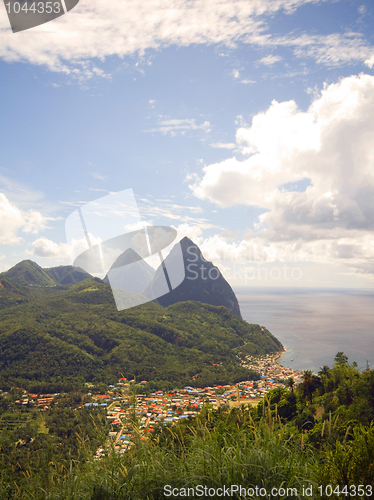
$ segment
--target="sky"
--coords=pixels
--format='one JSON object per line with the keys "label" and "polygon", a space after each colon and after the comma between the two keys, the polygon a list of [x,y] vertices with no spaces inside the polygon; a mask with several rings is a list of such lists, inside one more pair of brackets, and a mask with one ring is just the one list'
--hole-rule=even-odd
{"label": "sky", "polygon": [[215,0],[83,0],[67,14],[41,26],[13,34],[3,5],[0,11],[0,272],[27,258],[44,267],[71,264],[65,232],[65,219],[74,211],[95,199],[132,188],[144,224],[171,226],[198,244],[207,260],[213,261],[232,285],[373,288],[374,279],[374,4],[368,0]]}

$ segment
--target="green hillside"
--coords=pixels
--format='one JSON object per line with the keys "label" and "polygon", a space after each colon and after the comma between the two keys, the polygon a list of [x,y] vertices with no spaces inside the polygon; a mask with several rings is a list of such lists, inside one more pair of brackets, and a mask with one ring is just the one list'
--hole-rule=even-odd
{"label": "green hillside", "polygon": [[109,381],[123,373],[125,377],[149,380],[162,387],[170,387],[184,385],[205,385],[235,382],[249,378],[253,375],[237,363],[234,349],[247,343],[245,351],[255,353],[276,352],[282,345],[267,331],[262,332],[258,325],[249,325],[224,308],[193,302],[179,303],[165,308],[153,302],[120,312],[116,309],[110,287],[95,277],[64,290],[45,289],[43,297],[30,299],[26,302],[0,310],[0,383],[44,388],[45,392],[62,389],[68,384],[79,384],[85,381]]}
{"label": "green hillside", "polygon": [[56,282],[47,272],[34,262],[29,260],[25,260],[17,264],[13,267],[0,275],[0,279],[7,278],[11,280],[15,283],[24,286],[55,286]]}
{"label": "green hillside", "polygon": [[89,278],[92,276],[83,270],[73,266],[57,266],[59,267],[47,268],[43,270],[57,283],[64,285],[68,285],[77,283]]}
{"label": "green hillside", "polygon": [[18,305],[26,300],[26,291],[21,287],[2,275],[0,275],[0,309],[7,307],[10,307],[14,305]]}

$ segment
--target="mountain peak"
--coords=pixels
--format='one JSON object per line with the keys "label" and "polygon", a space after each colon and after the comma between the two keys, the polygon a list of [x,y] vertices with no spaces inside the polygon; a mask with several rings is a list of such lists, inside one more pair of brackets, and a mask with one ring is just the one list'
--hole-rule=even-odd
{"label": "mountain peak", "polygon": [[30,260],[25,260],[20,262],[4,273],[2,275],[10,279],[15,283],[24,286],[32,285],[45,286],[55,286],[56,282],[49,276],[47,272],[36,263]]}
{"label": "mountain peak", "polygon": [[180,240],[181,245],[186,244],[184,243],[189,243],[193,245],[196,245],[191,239],[186,236],[184,237]]}
{"label": "mountain peak", "polygon": [[190,238],[186,237],[185,237],[180,240],[180,245],[182,249],[183,252],[188,251],[186,250],[190,247],[195,247],[197,252],[200,254],[202,254],[201,250],[200,249],[197,244],[193,242]]}
{"label": "mountain peak", "polygon": [[[161,305],[166,306],[179,302],[192,300],[217,306],[224,306],[239,317],[241,317],[239,305],[234,292],[217,267],[205,259],[199,247],[191,240],[185,236],[180,242],[183,257],[185,272],[185,278],[181,284],[165,295],[162,296],[157,299]],[[154,280],[144,292],[146,296],[155,296],[154,288],[160,276],[164,272],[161,265],[156,272]],[[177,254],[175,246],[171,251],[164,261],[167,270],[175,268],[174,262]]]}
{"label": "mountain peak", "polygon": [[142,293],[147,285],[152,279],[155,273],[154,269],[134,250],[129,248],[118,256],[105,277],[103,282],[108,283],[113,287],[120,290],[135,293]]}
{"label": "mountain peak", "polygon": [[60,266],[44,269],[35,262],[28,259],[20,262],[7,271],[1,274],[0,276],[8,278],[13,282],[19,285],[26,286],[55,286],[59,284],[66,285],[76,283],[92,276],[81,269],[69,265],[67,266]]}
{"label": "mountain peak", "polygon": [[140,260],[142,260],[142,258],[136,251],[131,248],[129,248],[121,254],[119,256],[115,261],[111,267],[111,269],[124,266],[130,264],[131,264]]}

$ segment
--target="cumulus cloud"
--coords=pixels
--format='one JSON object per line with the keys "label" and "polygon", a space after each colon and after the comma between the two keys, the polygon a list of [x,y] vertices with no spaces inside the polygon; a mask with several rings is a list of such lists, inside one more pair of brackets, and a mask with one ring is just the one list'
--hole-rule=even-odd
{"label": "cumulus cloud", "polygon": [[21,230],[27,233],[31,233],[35,234],[44,229],[48,219],[38,212],[34,210],[24,211],[19,209],[16,205],[12,204],[4,194],[0,192],[0,245],[14,245],[19,244],[23,239],[17,234]]}
{"label": "cumulus cloud", "polygon": [[16,235],[18,230],[24,223],[24,219],[20,210],[9,202],[9,201],[4,194],[0,194],[0,215],[1,225],[0,240],[0,244],[7,245],[18,244],[22,239]]}
{"label": "cumulus cloud", "polygon": [[179,225],[175,228],[177,231],[178,236],[178,240],[181,240],[182,238],[187,237],[197,244],[201,241],[202,229],[202,227],[198,225],[193,225],[185,223]]}
{"label": "cumulus cloud", "polygon": [[202,199],[207,198],[223,207],[231,206],[236,204],[257,205],[268,208],[272,206],[274,197],[278,191],[278,186],[305,177],[304,170],[301,165],[294,166],[292,173],[286,163],[286,159],[296,151],[317,150],[319,143],[319,136],[313,122],[313,116],[299,111],[295,102],[291,101],[283,103],[273,102],[268,110],[255,116],[252,121],[252,127],[248,128],[240,127],[237,131],[236,136],[237,144],[243,154],[252,154],[246,161],[239,161],[234,157],[204,168],[204,177],[191,186],[195,195]]}
{"label": "cumulus cloud", "polygon": [[155,0],[108,0],[104,2],[97,0],[81,0],[75,9],[54,21],[15,35],[11,32],[5,10],[0,10],[0,57],[6,61],[26,61],[30,63],[47,66],[50,70],[87,78],[94,76],[106,76],[96,61],[115,55],[122,58],[127,55],[142,54],[148,49],[157,49],[172,45],[183,46],[194,44],[221,44],[232,48],[239,40],[257,47],[289,47],[298,56],[313,57],[323,64],[332,65],[342,62],[365,61],[372,53],[359,34],[312,36],[295,36],[291,33],[281,37],[272,37],[268,31],[267,21],[277,12],[293,13],[301,5],[321,3],[325,0],[238,0],[234,2],[230,0],[166,0],[162,2]]}
{"label": "cumulus cloud", "polygon": [[33,250],[33,254],[38,257],[49,258],[54,258],[65,259],[69,257],[68,246],[67,244],[60,243],[56,243],[44,237],[41,237],[32,243]]}
{"label": "cumulus cloud", "polygon": [[23,229],[24,232],[29,233],[36,234],[47,227],[47,221],[50,220],[39,212],[34,210],[29,210],[25,215],[24,213],[25,223]]}
{"label": "cumulus cloud", "polygon": [[[238,205],[255,205],[264,208],[264,212],[259,218],[255,233],[247,236],[252,243],[256,238],[260,246],[271,245],[277,255],[286,245],[296,245],[313,250],[318,259],[328,263],[339,259],[364,272],[374,272],[373,260],[374,239],[372,235],[374,222],[374,77],[364,74],[343,79],[338,83],[326,86],[314,100],[306,112],[300,111],[294,101],[279,103],[274,101],[266,111],[258,114],[253,118],[251,126],[238,128],[236,135],[237,145],[248,158],[240,160],[234,157],[212,165],[204,166],[202,178],[196,178],[194,183],[190,186],[195,196],[201,199],[207,199],[223,207]],[[303,192],[292,187],[293,183],[305,179],[310,181]],[[220,245],[214,242],[214,249],[228,244],[224,241]]]}

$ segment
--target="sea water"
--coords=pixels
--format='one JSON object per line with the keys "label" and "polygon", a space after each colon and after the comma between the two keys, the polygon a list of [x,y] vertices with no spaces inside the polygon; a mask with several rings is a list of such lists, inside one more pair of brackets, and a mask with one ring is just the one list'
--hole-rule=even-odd
{"label": "sea water", "polygon": [[333,366],[336,353],[342,351],[349,359],[350,364],[355,361],[361,369],[365,369],[368,362],[370,369],[374,369],[374,290],[352,289],[301,288],[249,287],[234,287],[240,306],[242,316],[246,321],[264,326],[281,341],[286,350],[279,360],[280,364],[299,370],[310,369],[317,373],[322,365]]}

